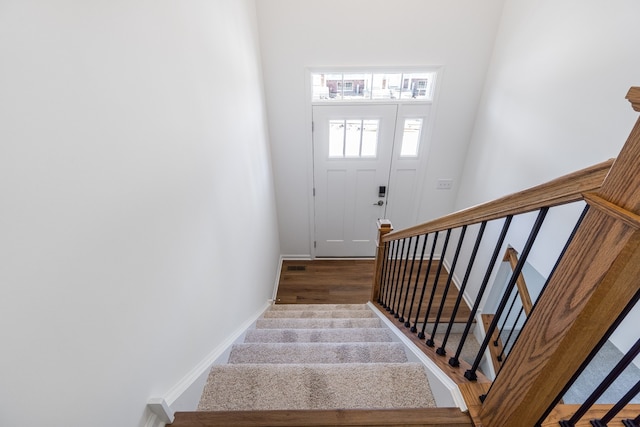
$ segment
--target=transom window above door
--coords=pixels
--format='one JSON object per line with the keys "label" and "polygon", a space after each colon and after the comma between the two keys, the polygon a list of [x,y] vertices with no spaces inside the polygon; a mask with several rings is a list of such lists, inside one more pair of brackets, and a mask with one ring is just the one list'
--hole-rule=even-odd
{"label": "transom window above door", "polygon": [[312,97],[312,102],[361,101],[383,101],[390,100],[413,101],[433,101],[434,84],[436,75],[436,71],[413,71],[411,72],[376,72],[342,73],[333,72],[321,73],[311,73]]}

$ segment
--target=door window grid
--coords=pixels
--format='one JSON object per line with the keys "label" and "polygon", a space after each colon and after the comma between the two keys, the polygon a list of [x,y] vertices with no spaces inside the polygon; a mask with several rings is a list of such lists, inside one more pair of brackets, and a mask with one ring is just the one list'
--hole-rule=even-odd
{"label": "door window grid", "polygon": [[337,119],[329,120],[329,158],[375,158],[377,155],[379,120],[363,119]]}
{"label": "door window grid", "polygon": [[312,102],[325,101],[389,100],[397,100],[432,101],[434,84],[436,72],[426,72],[398,73],[311,73]]}

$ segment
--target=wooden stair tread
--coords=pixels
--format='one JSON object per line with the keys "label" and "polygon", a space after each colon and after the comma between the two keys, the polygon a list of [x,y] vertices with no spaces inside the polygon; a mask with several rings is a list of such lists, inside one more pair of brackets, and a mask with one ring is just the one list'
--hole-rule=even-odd
{"label": "wooden stair tread", "polygon": [[468,415],[462,412],[457,408],[423,408],[421,409],[389,409],[373,410],[369,409],[357,410],[300,410],[278,411],[234,411],[212,412],[179,412],[175,414],[175,421],[169,426],[176,427],[209,427],[216,426],[239,427],[261,427],[313,426],[317,427],[328,426],[431,426],[472,427],[473,425]]}

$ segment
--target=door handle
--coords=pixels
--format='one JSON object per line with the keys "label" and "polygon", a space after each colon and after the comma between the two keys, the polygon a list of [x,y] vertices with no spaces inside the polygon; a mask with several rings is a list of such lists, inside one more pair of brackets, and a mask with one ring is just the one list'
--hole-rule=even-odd
{"label": "door handle", "polygon": [[380,200],[372,205],[377,206],[382,206],[384,205],[384,201],[382,200]]}

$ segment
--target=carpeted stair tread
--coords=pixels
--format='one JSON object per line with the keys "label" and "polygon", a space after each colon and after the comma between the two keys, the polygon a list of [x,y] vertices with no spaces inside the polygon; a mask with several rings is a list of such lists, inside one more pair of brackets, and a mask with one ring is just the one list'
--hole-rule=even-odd
{"label": "carpeted stair tread", "polygon": [[375,317],[375,314],[369,310],[335,310],[331,311],[325,310],[326,311],[300,310],[271,310],[264,313],[263,318],[371,318]]}
{"label": "carpeted stair tread", "polygon": [[398,364],[275,364],[269,365],[257,364],[232,364],[215,366],[211,371],[198,408],[199,411],[324,409],[391,408],[415,408],[436,407],[423,366],[416,363],[400,363]]}
{"label": "carpeted stair tread", "polygon": [[249,343],[255,342],[274,343],[297,343],[332,342],[336,343],[341,342],[391,342],[393,339],[393,334],[386,328],[377,327],[375,328],[345,328],[323,329],[254,329],[247,331],[244,342]]}
{"label": "carpeted stair tread", "polygon": [[301,310],[305,311],[309,310],[318,311],[349,310],[365,310],[370,311],[366,304],[275,304],[270,307],[269,310],[274,311],[290,310],[297,311]]}
{"label": "carpeted stair tread", "polygon": [[310,364],[361,363],[403,363],[408,361],[402,344],[398,343],[245,343],[234,345],[231,351],[228,363],[233,364],[297,364],[306,363]]}
{"label": "carpeted stair tread", "polygon": [[[462,349],[460,356],[460,359],[465,361],[472,366],[480,349],[480,345],[473,334],[469,334]],[[456,352],[463,334],[454,333],[450,333],[446,346],[447,350],[447,355],[453,356]],[[435,340],[441,343],[444,337],[444,334],[436,334]]]}
{"label": "carpeted stair tread", "polygon": [[381,321],[377,318],[360,318],[338,319],[331,319],[323,318],[317,319],[311,318],[307,319],[303,318],[261,318],[256,321],[256,329],[303,329],[348,328],[376,328],[381,326]]}

